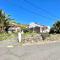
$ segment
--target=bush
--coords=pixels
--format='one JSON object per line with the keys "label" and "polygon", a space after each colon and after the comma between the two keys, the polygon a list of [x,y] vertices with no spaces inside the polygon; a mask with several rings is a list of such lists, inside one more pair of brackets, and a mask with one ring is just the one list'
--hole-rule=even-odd
{"label": "bush", "polygon": [[45,40],[46,38],[47,37],[51,35],[48,33],[41,33],[42,39]]}

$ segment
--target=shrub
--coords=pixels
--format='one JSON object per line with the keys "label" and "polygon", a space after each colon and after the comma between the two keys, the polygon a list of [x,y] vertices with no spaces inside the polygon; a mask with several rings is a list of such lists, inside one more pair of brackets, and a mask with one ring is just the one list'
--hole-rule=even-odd
{"label": "shrub", "polygon": [[41,33],[42,39],[45,40],[46,38],[47,37],[51,35],[48,33]]}

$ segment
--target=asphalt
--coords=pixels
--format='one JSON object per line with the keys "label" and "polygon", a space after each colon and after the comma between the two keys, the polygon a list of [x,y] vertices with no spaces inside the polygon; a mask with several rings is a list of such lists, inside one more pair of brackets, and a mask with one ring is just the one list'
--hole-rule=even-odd
{"label": "asphalt", "polygon": [[[14,47],[9,46],[9,48],[7,45],[10,45],[6,43],[5,42],[6,45],[4,45],[0,43],[0,60],[60,60],[60,42],[56,42],[54,43],[44,44],[38,45],[24,46],[18,46],[18,45]],[[4,46],[7,46],[7,47],[6,47]],[[13,44],[13,43],[12,42],[12,44]],[[2,45],[3,45],[3,46],[2,47]]]}

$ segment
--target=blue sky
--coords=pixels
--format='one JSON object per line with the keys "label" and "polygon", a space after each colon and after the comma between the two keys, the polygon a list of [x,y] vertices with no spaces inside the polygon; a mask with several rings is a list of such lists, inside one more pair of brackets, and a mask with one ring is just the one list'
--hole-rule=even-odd
{"label": "blue sky", "polygon": [[30,22],[35,22],[40,24],[47,25],[51,26],[54,22],[60,19],[60,0],[0,0],[0,9],[3,9],[6,13],[11,15],[11,17],[15,19],[18,23],[27,24],[32,23]]}

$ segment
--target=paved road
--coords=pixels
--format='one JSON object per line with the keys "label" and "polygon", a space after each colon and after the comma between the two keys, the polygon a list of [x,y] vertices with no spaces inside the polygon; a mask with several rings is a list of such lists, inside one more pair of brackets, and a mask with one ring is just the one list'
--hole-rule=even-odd
{"label": "paved road", "polygon": [[0,60],[60,60],[60,42],[58,43],[59,42],[55,43],[52,43],[43,45],[39,45],[29,46],[19,47],[17,46],[12,48],[4,47],[0,47]]}

